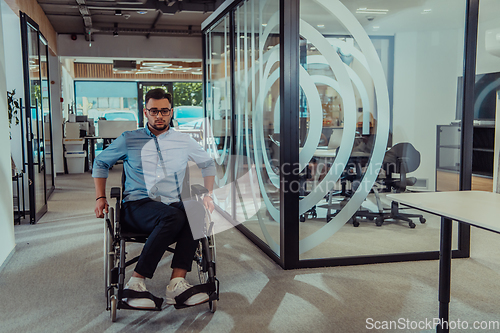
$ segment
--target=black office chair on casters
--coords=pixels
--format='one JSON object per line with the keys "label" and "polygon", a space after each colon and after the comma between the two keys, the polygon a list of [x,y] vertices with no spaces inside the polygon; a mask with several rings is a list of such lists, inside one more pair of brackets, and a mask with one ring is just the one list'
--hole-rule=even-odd
{"label": "black office chair on casters", "polygon": [[[388,191],[392,189],[397,193],[405,192],[407,187],[415,185],[418,179],[414,177],[407,177],[407,174],[417,170],[420,164],[420,154],[411,143],[398,143],[387,152],[384,161],[384,165],[386,173],[385,186]],[[401,213],[397,202],[393,201],[391,204],[391,211],[388,218],[391,219],[402,220],[408,222],[411,228],[415,228],[415,225],[411,219],[412,218],[419,218],[420,223],[425,223],[426,219],[420,214]],[[394,178],[393,175],[395,173],[399,174],[399,177]]]}
{"label": "black office chair on casters", "polygon": [[[109,213],[105,215],[104,236],[104,273],[106,300],[106,310],[110,311],[111,320],[115,322],[118,309],[127,309],[140,310],[131,307],[122,299],[127,298],[128,290],[124,289],[125,281],[125,269],[138,261],[139,256],[126,261],[126,243],[130,242],[145,243],[149,235],[128,232],[122,229],[120,222],[122,218],[121,202],[122,196],[122,189],[118,187],[112,187],[110,197],[116,199],[115,207],[109,207]],[[175,298],[177,304],[173,305],[177,309],[188,307],[182,303],[195,293],[206,292],[209,296],[208,304],[211,312],[215,312],[219,295],[219,282],[216,277],[215,254],[215,239],[213,223],[210,219],[210,214],[207,210],[204,226],[204,237],[200,238],[198,246],[193,259],[197,267],[200,284],[189,289]],[[200,185],[189,186],[189,182],[184,182],[183,191],[190,191],[190,198],[203,202],[203,195],[208,193],[207,189]],[[151,311],[162,311],[163,299],[149,295],[156,305],[155,309],[147,309]],[[169,247],[168,251],[174,253],[175,249]],[[187,173],[185,179],[189,178]]]}
{"label": "black office chair on casters", "polygon": [[[389,192],[393,191],[397,193],[405,192],[408,186],[414,186],[418,180],[414,177],[408,177],[407,174],[416,170],[420,164],[420,153],[416,150],[412,144],[403,142],[396,144],[386,152],[384,159],[382,168],[385,172],[385,176],[382,180],[385,187],[384,191]],[[416,214],[402,213],[397,202],[391,202],[390,212],[384,212],[390,209],[383,209],[381,206],[378,190],[374,188],[373,191],[376,197],[379,212],[373,212],[361,210],[355,213],[354,218],[359,217],[363,217],[369,220],[374,220],[377,226],[382,226],[385,220],[400,220],[408,222],[411,229],[417,227],[411,218],[418,218],[421,223],[425,223],[426,219],[420,214]],[[399,174],[395,178],[394,174]]]}

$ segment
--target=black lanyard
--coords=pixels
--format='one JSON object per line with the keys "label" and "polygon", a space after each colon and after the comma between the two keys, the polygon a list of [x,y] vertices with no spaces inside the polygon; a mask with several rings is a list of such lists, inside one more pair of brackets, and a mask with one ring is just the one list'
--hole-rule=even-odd
{"label": "black lanyard", "polygon": [[[163,170],[165,178],[167,177],[167,172],[165,164],[162,156],[160,147],[156,136],[154,136],[155,146],[156,144],[157,153],[159,157]],[[177,191],[179,200],[182,202],[181,194],[180,189],[177,173],[177,172],[174,171],[174,176],[176,184]]]}

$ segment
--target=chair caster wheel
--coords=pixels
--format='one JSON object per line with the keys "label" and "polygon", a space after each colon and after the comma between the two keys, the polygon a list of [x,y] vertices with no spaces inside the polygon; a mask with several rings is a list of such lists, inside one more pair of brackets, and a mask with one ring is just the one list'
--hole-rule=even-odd
{"label": "chair caster wheel", "polygon": [[410,228],[415,228],[416,227],[415,223],[411,222],[409,224]]}
{"label": "chair caster wheel", "polygon": [[209,302],[209,308],[211,313],[215,313],[217,308],[217,300],[214,300]]}
{"label": "chair caster wheel", "polygon": [[380,226],[378,227],[382,226],[383,222],[383,219],[379,218],[375,218],[375,222],[376,226]]}
{"label": "chair caster wheel", "polygon": [[423,217],[420,217],[419,219],[420,223],[424,224],[426,221],[427,220]]}
{"label": "chair caster wheel", "polygon": [[357,219],[353,219],[353,223],[352,221],[354,227],[359,227],[360,223]]}
{"label": "chair caster wheel", "polygon": [[117,300],[115,296],[112,296],[110,300],[110,317],[112,322],[114,322],[116,321],[117,307]]}
{"label": "chair caster wheel", "polygon": [[302,215],[299,217],[299,221],[301,222],[305,222],[306,219],[304,215]]}
{"label": "chair caster wheel", "polygon": [[317,213],[315,212],[313,213],[312,214],[312,218],[315,219],[317,218]]}

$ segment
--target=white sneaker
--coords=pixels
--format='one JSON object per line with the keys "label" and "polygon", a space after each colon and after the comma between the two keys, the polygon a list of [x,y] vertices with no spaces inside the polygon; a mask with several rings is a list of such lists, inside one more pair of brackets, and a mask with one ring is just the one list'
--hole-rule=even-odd
{"label": "white sneaker", "polygon": [[[175,297],[179,295],[188,289],[192,287],[184,278],[175,278],[170,281],[169,285],[167,285],[166,290],[166,304],[176,304]],[[204,293],[199,293],[192,296],[183,303],[189,306],[200,304],[208,300],[209,298],[208,294]]]}
{"label": "white sneaker", "polygon": [[[131,298],[129,299],[125,298],[122,300],[130,306],[136,308],[150,309],[153,308],[153,310],[156,306],[154,301],[148,298]],[[124,289],[127,289],[139,292],[147,291],[145,284],[144,279],[140,278],[136,278],[132,277],[126,285]]]}

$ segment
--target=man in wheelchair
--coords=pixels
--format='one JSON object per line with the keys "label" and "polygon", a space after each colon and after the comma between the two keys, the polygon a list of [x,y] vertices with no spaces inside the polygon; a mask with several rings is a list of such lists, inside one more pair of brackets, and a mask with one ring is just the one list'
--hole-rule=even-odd
{"label": "man in wheelchair", "polygon": [[[175,297],[192,287],[185,279],[187,272],[191,270],[194,255],[199,241],[194,239],[186,212],[203,220],[206,209],[195,201],[188,202],[181,199],[182,186],[188,161],[194,161],[202,172],[205,187],[210,193],[203,197],[203,205],[211,212],[214,208],[211,196],[214,182],[215,164],[211,158],[196,141],[186,134],[171,129],[172,111],[172,96],[160,88],[151,90],[146,94],[144,114],[147,119],[147,126],[134,131],[126,131],[97,156],[94,162],[93,171],[96,193],[95,213],[98,218],[102,218],[108,211],[108,204],[106,196],[106,181],[109,170],[118,160],[123,160],[124,174],[125,178],[122,205],[121,224],[124,230],[148,235],[144,246],[133,273],[124,290],[129,290],[129,295],[140,295],[147,291],[144,278],[152,278],[159,262],[169,245],[176,242],[175,252],[171,264],[172,272],[170,281],[166,288],[166,304],[176,304]],[[123,299],[130,307],[140,309],[155,309],[153,298],[129,297]],[[186,300],[183,305],[190,306],[206,302],[209,298],[208,293],[200,292],[193,295]]]}

